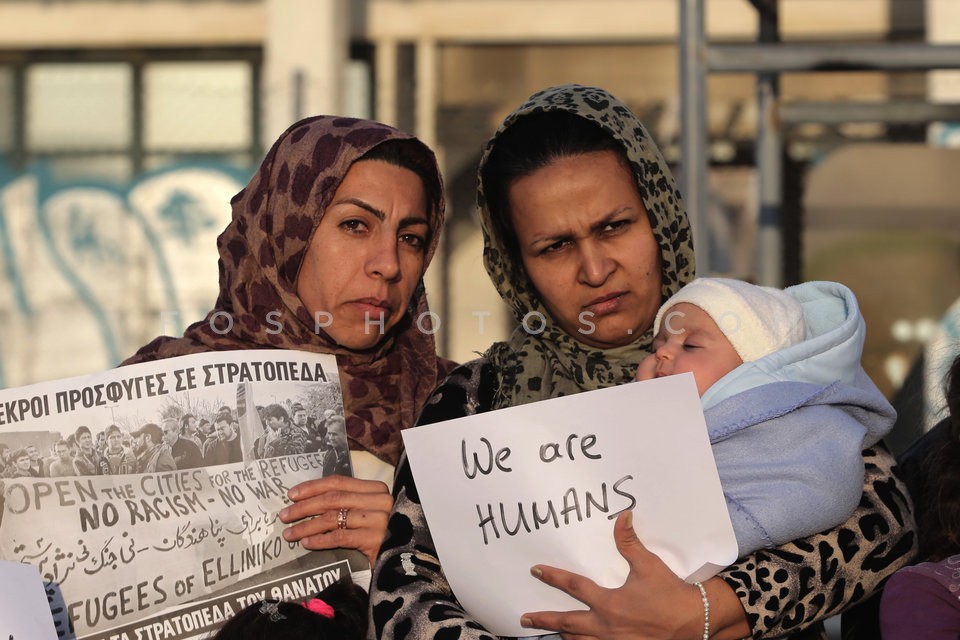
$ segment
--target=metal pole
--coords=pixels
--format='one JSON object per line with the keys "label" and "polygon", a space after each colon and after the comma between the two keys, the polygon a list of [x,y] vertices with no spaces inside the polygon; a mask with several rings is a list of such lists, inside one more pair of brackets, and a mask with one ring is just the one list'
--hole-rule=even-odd
{"label": "metal pole", "polygon": [[251,156],[250,161],[252,166],[257,166],[264,154],[264,142],[262,138],[264,125],[263,124],[265,111],[264,107],[263,78],[262,72],[263,66],[262,61],[250,62],[251,82],[251,95],[252,93],[250,120],[251,126],[250,130],[251,142],[250,146]]}
{"label": "metal pole", "polygon": [[416,42],[415,61],[415,133],[423,142],[432,148],[437,148],[437,126],[436,111],[439,76],[437,42],[427,37]]}
{"label": "metal pole", "polygon": [[900,44],[891,43],[875,44],[805,44],[781,43],[777,44],[732,45],[717,45],[709,47],[706,55],[709,71],[738,73],[761,72],[834,71],[872,70],[926,71],[932,69],[960,69],[960,45]]}
{"label": "metal pole", "polygon": [[960,121],[960,103],[945,103],[933,104],[921,101],[892,100],[883,102],[823,102],[789,103],[781,105],[779,111],[780,123],[785,124],[814,123],[833,124],[856,122],[871,122],[921,124],[939,121]]}
{"label": "metal pole", "polygon": [[708,221],[707,147],[706,90],[706,38],[704,14],[704,0],[680,0],[680,33],[679,54],[680,62],[681,160],[682,164],[681,189],[691,221],[698,273],[704,275],[711,273],[712,262]]}
{"label": "metal pole", "polygon": [[[144,96],[145,90],[143,78],[144,65],[141,57],[137,55],[131,66],[131,109],[132,113],[131,130],[132,135],[130,153],[133,175],[138,177],[143,170],[145,154],[144,149]],[[179,326],[177,330],[183,330]]]}
{"label": "metal pole", "polygon": [[305,100],[305,75],[303,70],[299,68],[293,71],[292,86],[292,96],[291,100],[292,106],[292,121],[298,121],[304,117],[305,110],[304,106]]}
{"label": "metal pole", "polygon": [[[435,151],[439,165],[444,170],[443,151],[438,143],[437,120],[437,106],[439,91],[439,58],[438,43],[429,37],[417,40],[415,52],[415,132],[418,137]],[[452,284],[450,276],[452,249],[449,245],[450,239],[446,233],[442,233],[437,253],[440,262],[439,267],[428,271],[424,277],[425,286],[431,294],[431,306],[439,309],[440,325],[436,338],[439,354],[450,354],[451,330],[442,328],[442,323],[451,319],[451,290]]]}
{"label": "metal pole", "polygon": [[[759,193],[759,221],[757,243],[757,276],[759,283],[767,286],[782,287],[784,270],[783,255],[783,231],[781,219],[783,184],[782,141],[777,112],[779,104],[780,90],[779,73],[772,71],[757,74],[758,127],[756,153]],[[777,4],[756,5],[759,13],[759,42],[764,45],[775,44],[780,41]]]}
{"label": "metal pole", "polygon": [[22,63],[17,63],[13,65],[12,100],[12,146],[10,154],[10,168],[17,172],[25,170],[27,164],[26,117],[26,66]]}
{"label": "metal pole", "polygon": [[375,104],[374,117],[379,121],[396,127],[399,123],[397,104],[398,68],[397,45],[395,41],[387,39],[380,39],[375,42],[374,85]]}

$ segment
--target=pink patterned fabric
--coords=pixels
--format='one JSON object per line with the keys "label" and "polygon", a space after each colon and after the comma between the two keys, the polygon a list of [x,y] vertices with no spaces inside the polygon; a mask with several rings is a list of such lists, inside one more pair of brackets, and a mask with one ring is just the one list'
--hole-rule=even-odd
{"label": "pink patterned fabric", "polygon": [[311,599],[303,603],[303,606],[310,611],[326,618],[333,618],[335,614],[335,611],[333,607],[322,600],[317,598],[311,598]]}

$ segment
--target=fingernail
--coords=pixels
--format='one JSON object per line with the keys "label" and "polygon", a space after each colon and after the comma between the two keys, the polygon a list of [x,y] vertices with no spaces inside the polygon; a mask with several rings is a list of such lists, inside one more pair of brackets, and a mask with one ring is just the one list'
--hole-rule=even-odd
{"label": "fingernail", "polygon": [[632,528],[633,524],[632,525],[633,516],[632,511],[627,511],[625,519],[625,524],[628,528]]}
{"label": "fingernail", "polygon": [[284,529],[282,533],[283,538],[288,541],[292,541],[293,537],[293,535],[290,529]]}
{"label": "fingernail", "polygon": [[289,514],[289,508],[285,508],[280,510],[279,514],[278,514],[281,519],[285,519]]}
{"label": "fingernail", "polygon": [[533,625],[532,620],[525,616],[520,618],[520,623],[522,627],[529,628],[533,627]]}
{"label": "fingernail", "polygon": [[299,490],[295,487],[288,490],[288,497],[292,500],[296,500],[299,494]]}
{"label": "fingernail", "polygon": [[530,573],[535,577],[540,578],[542,577],[542,570],[537,566],[535,566],[530,569]]}

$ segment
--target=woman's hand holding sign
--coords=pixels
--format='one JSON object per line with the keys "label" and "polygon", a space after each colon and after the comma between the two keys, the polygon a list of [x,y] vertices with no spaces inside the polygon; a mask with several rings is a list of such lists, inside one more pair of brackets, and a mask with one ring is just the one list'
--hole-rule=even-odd
{"label": "woman's hand holding sign", "polygon": [[291,488],[287,495],[294,503],[280,511],[280,520],[287,524],[296,523],[284,530],[284,538],[288,541],[299,541],[303,547],[315,550],[341,548],[354,548],[360,550],[373,565],[386,531],[388,518],[393,505],[393,498],[383,482],[336,475],[331,475],[320,479],[304,482]]}
{"label": "woman's hand holding sign", "polygon": [[[561,590],[590,607],[585,611],[546,611],[527,613],[521,619],[521,626],[558,631],[565,640],[593,638],[600,640],[624,640],[657,639],[661,640],[698,639],[703,637],[704,623],[700,592],[697,587],[678,578],[658,556],[647,550],[637,536],[632,525],[632,512],[626,511],[618,516],[614,528],[616,547],[631,567],[627,578],[622,587],[611,589],[601,587],[587,577],[545,565],[535,565],[530,572],[545,583]],[[721,578],[714,578],[704,584],[715,614],[710,618],[710,637],[716,640],[729,640],[750,636],[750,630],[742,617],[724,619],[716,614],[728,610],[729,606],[717,606],[722,599],[739,603],[734,593]],[[700,615],[689,616],[700,608]],[[688,606],[677,606],[682,602],[687,602]]]}

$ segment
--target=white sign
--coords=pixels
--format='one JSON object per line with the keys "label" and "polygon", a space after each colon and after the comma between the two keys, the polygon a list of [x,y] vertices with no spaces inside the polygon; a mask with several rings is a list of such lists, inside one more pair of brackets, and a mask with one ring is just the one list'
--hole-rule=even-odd
{"label": "white sign", "polygon": [[410,429],[402,433],[423,508],[447,578],[463,607],[496,635],[529,636],[531,631],[519,625],[523,612],[584,609],[584,604],[530,576],[533,564],[547,564],[585,575],[607,588],[622,586],[629,569],[613,542],[613,524],[618,513],[632,508],[637,535],[679,576],[689,581],[706,579],[737,559],[737,545],[719,480],[693,375],[686,374],[548,400]]}
{"label": "white sign", "polygon": [[0,637],[4,640],[56,640],[57,636],[50,613],[50,609],[39,571],[31,565],[0,560]]}

